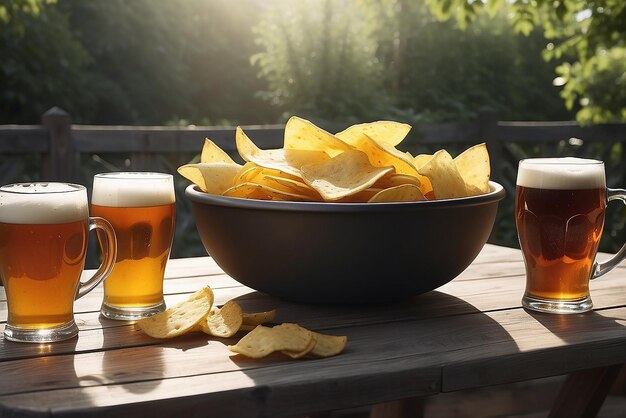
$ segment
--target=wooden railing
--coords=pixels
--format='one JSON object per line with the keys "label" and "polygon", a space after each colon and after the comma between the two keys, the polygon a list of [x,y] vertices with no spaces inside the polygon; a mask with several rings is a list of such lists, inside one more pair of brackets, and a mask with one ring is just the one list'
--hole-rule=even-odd
{"label": "wooden railing", "polygon": [[[42,116],[41,125],[0,125],[0,184],[25,180],[68,181],[81,183],[90,188],[94,172],[121,170],[145,170],[175,172],[176,168],[192,159],[201,149],[205,137],[210,138],[237,159],[234,137],[235,127],[220,127],[106,126],[73,125],[69,114],[58,108],[52,108]],[[499,122],[497,112],[482,108],[477,119],[473,122],[415,126],[400,148],[414,154],[429,153],[441,148],[448,149],[453,156],[469,146],[481,142],[486,142],[490,153],[493,180],[500,182],[507,191],[508,197],[502,204],[492,241],[500,244],[515,245],[516,241],[512,215],[513,196],[518,160],[529,157],[572,155],[600,159],[606,162],[608,186],[626,186],[626,124],[609,124],[581,126],[574,122]],[[284,125],[243,127],[251,139],[262,148],[277,148],[282,146]],[[622,242],[625,211],[618,209],[611,224],[620,224],[608,233],[617,241]],[[188,215],[177,227],[182,235],[193,229],[193,221]],[[186,183],[179,177],[177,190],[182,211],[188,210],[182,191]],[[178,255],[194,255],[187,252],[179,252]]]}

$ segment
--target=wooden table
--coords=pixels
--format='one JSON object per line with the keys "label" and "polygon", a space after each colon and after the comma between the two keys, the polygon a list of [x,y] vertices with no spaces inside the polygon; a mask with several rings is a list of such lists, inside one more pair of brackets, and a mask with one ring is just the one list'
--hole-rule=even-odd
{"label": "wooden table", "polygon": [[[236,297],[246,312],[277,308],[276,322],[295,322],[314,330],[348,336],[348,347],[342,355],[326,359],[294,360],[278,355],[255,361],[231,355],[225,345],[237,340],[212,339],[200,333],[169,340],[154,340],[137,330],[135,324],[106,320],[97,314],[103,293],[101,287],[76,302],[75,309],[81,335],[73,340],[47,345],[18,344],[0,339],[0,416],[135,416],[209,417],[297,416],[360,405],[383,403],[377,410],[396,411],[399,416],[419,396],[576,372],[554,407],[557,415],[571,407],[566,398],[574,392],[575,412],[603,401],[602,393],[618,365],[626,362],[626,268],[620,267],[592,284],[594,312],[570,316],[530,313],[519,307],[524,285],[524,268],[519,250],[487,245],[472,265],[457,279],[433,292],[394,305],[377,306],[365,299],[361,307],[300,305],[289,303],[252,291],[229,278],[208,257],[170,260],[166,276],[166,300],[169,305],[207,284],[213,287],[218,305]],[[0,289],[0,329],[6,320],[6,298]],[[408,398],[402,402],[388,402]]]}

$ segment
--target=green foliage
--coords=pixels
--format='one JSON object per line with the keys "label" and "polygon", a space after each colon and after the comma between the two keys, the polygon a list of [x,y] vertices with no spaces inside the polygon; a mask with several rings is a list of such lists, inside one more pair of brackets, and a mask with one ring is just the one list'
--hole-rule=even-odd
{"label": "green foliage", "polygon": [[261,102],[253,96],[259,86],[254,72],[247,59],[256,49],[251,29],[253,16],[245,11],[254,8],[253,2],[249,0],[234,3],[223,0],[207,2],[200,0],[111,0],[103,1],[61,0],[58,7],[69,15],[72,26],[79,34],[83,44],[93,58],[89,71],[96,79],[92,84],[98,99],[97,110],[88,118],[103,123],[129,123],[158,124],[182,118],[192,122],[201,121],[216,124],[225,119],[263,120],[250,109]]}
{"label": "green foliage", "polygon": [[0,81],[4,89],[0,92],[0,123],[37,123],[44,110],[56,105],[68,110],[76,122],[98,124],[155,124],[176,123],[183,119],[191,123],[217,124],[242,122],[250,124],[276,121],[277,113],[256,96],[256,92],[265,88],[265,81],[257,77],[257,70],[250,65],[249,57],[258,51],[252,30],[259,5],[255,0],[239,0],[235,2],[224,0],[89,0],[60,0],[53,2],[42,0],[0,0]]}
{"label": "green foliage", "polygon": [[519,36],[510,27],[504,11],[497,13],[493,19],[481,18],[472,27],[462,31],[450,22],[438,22],[424,3],[405,0],[326,0],[322,2],[272,2],[256,29],[264,51],[256,56],[254,62],[258,65],[270,88],[263,96],[286,114],[297,113],[344,124],[359,120],[387,118],[406,121],[414,125],[427,122],[472,119],[481,106],[490,106],[499,110],[501,117],[515,119],[534,119],[569,118],[557,90],[551,85],[555,64],[543,62],[540,53],[547,41],[537,30],[528,37]]}
{"label": "green foliage", "polygon": [[559,66],[558,71],[559,76],[554,83],[563,87],[562,95],[569,109],[578,110],[577,118],[581,123],[595,122],[618,121],[626,119],[626,101],[624,101],[624,47],[626,27],[626,3],[622,0],[561,0],[557,1],[539,0],[522,0],[477,2],[473,0],[427,0],[436,16],[444,21],[454,17],[460,27],[465,27],[480,16],[483,8],[493,15],[503,8],[510,9],[509,18],[516,30],[528,36],[535,27],[542,27],[547,38],[553,40],[547,47],[543,57],[550,59],[566,59],[565,63]]}
{"label": "green foliage", "polygon": [[615,47],[597,54],[581,62],[565,63],[556,69],[560,76],[556,81],[563,84],[562,96],[570,109],[578,106],[577,119],[584,123],[599,123],[609,121],[626,121],[626,48],[620,47]]}
{"label": "green foliage", "polygon": [[45,4],[54,3],[55,0],[0,0],[0,23],[6,24],[11,23],[13,24],[13,30],[19,34],[23,34],[25,28],[21,23],[22,18],[25,16],[36,16],[40,14],[41,9]]}
{"label": "green foliage", "polygon": [[381,91],[383,78],[383,67],[376,57],[377,44],[370,27],[359,10],[349,9],[349,2],[307,0],[295,2],[285,0],[271,2],[255,29],[259,44],[265,49],[253,57],[252,62],[259,66],[261,75],[268,80],[269,89],[261,93],[263,98],[284,111],[285,115],[297,114],[318,119],[354,121],[365,119],[382,110],[387,103],[387,96]]}
{"label": "green foliage", "polygon": [[54,105],[58,105],[73,113],[93,106],[92,97],[83,94],[87,86],[88,75],[84,71],[91,58],[69,29],[67,18],[48,2],[32,0],[0,0],[0,50],[0,86],[0,123],[38,123],[41,114]]}
{"label": "green foliage", "polygon": [[[578,0],[549,1],[397,0],[269,0],[261,3],[256,0],[89,0],[0,0],[0,116],[0,123],[37,123],[43,111],[57,104],[70,112],[75,122],[99,124],[175,124],[272,123],[294,113],[322,122],[341,124],[387,117],[414,123],[472,119],[481,106],[495,107],[505,119],[560,119],[572,117],[565,104],[583,121],[619,120],[624,117],[623,83],[625,2],[618,0]],[[548,42],[545,35],[553,39],[543,61],[539,54]],[[556,66],[563,89],[552,86]],[[431,10],[441,19],[455,17],[464,30],[452,21],[437,21]]]}

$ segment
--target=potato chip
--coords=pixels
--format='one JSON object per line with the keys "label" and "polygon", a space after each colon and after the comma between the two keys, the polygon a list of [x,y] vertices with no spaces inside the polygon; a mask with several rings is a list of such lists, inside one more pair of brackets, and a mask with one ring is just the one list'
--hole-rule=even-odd
{"label": "potato chip", "polygon": [[267,183],[264,178],[266,176],[278,177],[303,183],[301,177],[294,176],[278,170],[258,166],[254,163],[248,162],[241,170],[235,181],[235,185],[247,182],[261,184],[266,184],[271,186],[271,183]]}
{"label": "potato chip", "polygon": [[413,158],[413,164],[418,170],[420,169],[433,158],[433,156],[429,154],[419,154]]}
{"label": "potato chip", "polygon": [[259,166],[284,172],[296,177],[301,177],[300,169],[303,165],[319,163],[330,159],[329,155],[323,151],[317,150],[289,149],[277,149],[263,150],[258,148],[247,136],[239,126],[236,131],[236,143],[239,154],[246,161],[253,162]]}
{"label": "potato chip", "polygon": [[389,146],[394,147],[403,141],[411,129],[411,125],[392,121],[375,121],[377,122],[366,123],[353,125],[343,131],[336,134],[335,136],[347,143],[352,144],[356,139],[364,134],[380,144],[384,144]]}
{"label": "potato chip", "polygon": [[[246,162],[244,166],[235,163],[230,156],[209,139],[205,139],[199,164],[188,164],[179,168],[180,174],[196,183],[204,192],[242,198],[289,201],[317,201],[347,203],[402,201],[425,198],[431,200],[471,196],[489,192],[489,158],[485,144],[480,144],[468,149],[450,163],[451,156],[443,149],[432,155],[422,154],[413,157],[410,152],[404,152],[395,148],[405,137],[411,129],[409,125],[391,121],[379,121],[354,125],[334,135],[303,119],[293,116],[285,125],[284,148],[263,150],[257,147],[239,126],[236,130],[236,144],[240,155]],[[411,187],[397,187],[411,184],[420,188],[421,196]],[[367,165],[362,157],[356,150],[367,156]]]}
{"label": "potato chip", "polygon": [[253,199],[285,201],[313,201],[312,197],[305,195],[298,194],[272,188],[266,185],[247,182],[233,186],[222,193],[224,196]]}
{"label": "potato chip", "polygon": [[276,351],[280,351],[285,350],[293,352],[300,352],[306,349],[309,345],[313,337],[311,331],[305,329],[294,324],[283,324],[271,328],[260,325],[256,326],[253,330],[240,339],[237,344],[227,346],[232,351],[244,355],[251,358],[262,358]]}
{"label": "potato chip", "polygon": [[309,186],[318,191],[325,200],[331,201],[335,201],[351,195],[368,188],[384,175],[393,171],[394,167],[375,167],[370,164],[368,157],[364,152],[356,150],[349,150],[325,162],[303,166],[301,170],[303,179]]}
{"label": "potato chip", "polygon": [[281,354],[282,353],[294,359],[302,358],[308,354],[313,350],[316,345],[316,340],[315,333],[311,332],[312,337],[309,344],[303,350],[299,351],[281,350]]}
{"label": "potato chip", "polygon": [[286,122],[284,137],[284,150],[303,150],[319,152],[323,152],[333,157],[345,151],[351,150],[352,147],[328,132],[318,127],[309,121],[293,116]]}
{"label": "potato chip", "polygon": [[468,195],[475,195],[487,193],[489,190],[490,164],[488,151],[485,142],[469,148],[455,158],[454,161],[461,176],[465,182]]}
{"label": "potato chip", "polygon": [[336,336],[317,333],[313,332],[316,343],[312,350],[308,354],[319,357],[328,357],[336,355],[341,353],[345,348],[347,344],[347,336]]}
{"label": "potato chip", "polygon": [[[384,176],[377,181],[374,186],[379,188],[384,189],[401,185],[408,184],[412,184],[416,186],[421,187],[422,181],[416,177],[411,175],[391,173],[385,176]],[[426,178],[422,176],[422,180]]]}
{"label": "potato chip", "polygon": [[405,202],[426,200],[419,187],[413,184],[403,184],[382,190],[373,196],[369,201],[371,203],[396,202]]}
{"label": "potato chip", "polygon": [[236,334],[239,330],[242,324],[243,318],[243,312],[240,306],[234,300],[230,300],[221,307],[222,308],[212,307],[205,320],[200,321],[202,331],[210,335],[218,337],[227,338]]}
{"label": "potato chip", "polygon": [[368,188],[351,195],[345,197],[341,199],[336,201],[340,203],[364,203],[368,202],[371,198],[379,192],[383,190],[382,188],[372,187]]}
{"label": "potato chip", "polygon": [[252,325],[242,324],[239,329],[239,331],[251,331],[257,327],[257,325]]}
{"label": "potato chip", "polygon": [[263,169],[252,162],[246,162],[240,170],[234,181],[234,185],[240,184],[248,181],[256,175],[256,173]]}
{"label": "potato chip", "polygon": [[196,184],[202,191],[213,194],[221,194],[226,190],[234,185],[235,179],[241,170],[242,166],[236,163],[214,162],[209,163],[203,163],[189,164],[179,167],[177,171],[184,177]]}
{"label": "potato chip", "polygon": [[172,338],[183,334],[193,329],[209,312],[213,303],[214,298],[212,290],[208,287],[204,287],[190,296],[187,300],[181,302],[151,317],[142,319],[137,322],[138,327],[145,333],[150,336],[156,338]]}
{"label": "potato chip", "polygon": [[419,170],[421,174],[427,177],[432,184],[435,199],[446,199],[463,197],[467,195],[465,183],[458,170],[452,158],[448,152],[444,150],[440,150],[435,153],[430,161]]}
{"label": "potato chip", "polygon": [[275,319],[276,311],[277,310],[273,309],[269,311],[250,313],[243,313],[243,317],[242,324],[254,326],[264,324],[272,321]]}
{"label": "potato chip", "polygon": [[418,170],[413,166],[413,160],[408,157],[405,153],[399,151],[391,146],[377,142],[365,134],[351,138],[350,145],[359,150],[364,152],[368,157],[371,164],[376,167],[380,167],[393,166],[398,174],[409,174],[419,178]]}
{"label": "potato chip", "polygon": [[273,188],[286,191],[292,193],[310,196],[314,200],[320,200],[322,199],[319,193],[302,181],[286,177],[282,177],[273,175],[264,175],[263,178],[264,183]]}
{"label": "potato chip", "polygon": [[200,161],[202,163],[207,163],[218,162],[231,164],[235,164],[231,157],[211,140],[206,137],[201,154]]}

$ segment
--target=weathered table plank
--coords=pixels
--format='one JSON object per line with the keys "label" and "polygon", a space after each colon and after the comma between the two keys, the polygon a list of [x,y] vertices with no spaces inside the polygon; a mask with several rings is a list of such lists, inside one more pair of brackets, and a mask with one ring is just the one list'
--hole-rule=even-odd
{"label": "weathered table plank", "polygon": [[[472,265],[456,279],[435,291],[396,304],[380,305],[365,300],[362,306],[324,306],[289,303],[248,289],[225,275],[209,257],[169,261],[165,284],[166,301],[170,306],[206,284],[214,289],[217,305],[235,297],[246,311],[277,309],[276,322],[295,322],[317,331],[348,336],[349,344],[346,352],[334,358],[295,361],[277,354],[261,360],[248,360],[231,354],[225,346],[238,338],[220,340],[197,333],[170,340],[155,340],[138,331],[134,324],[103,319],[97,314],[102,295],[101,288],[76,302],[76,318],[80,331],[78,339],[44,345],[17,344],[0,339],[0,415],[23,416],[135,416],[139,415],[162,416],[295,416],[317,411],[384,402],[414,396],[526,380],[626,362],[626,278],[622,267],[591,283],[595,312],[573,316],[543,315],[522,310],[519,305],[524,286],[524,267],[519,250],[487,245]],[[6,319],[6,301],[0,292],[0,321]]]}

